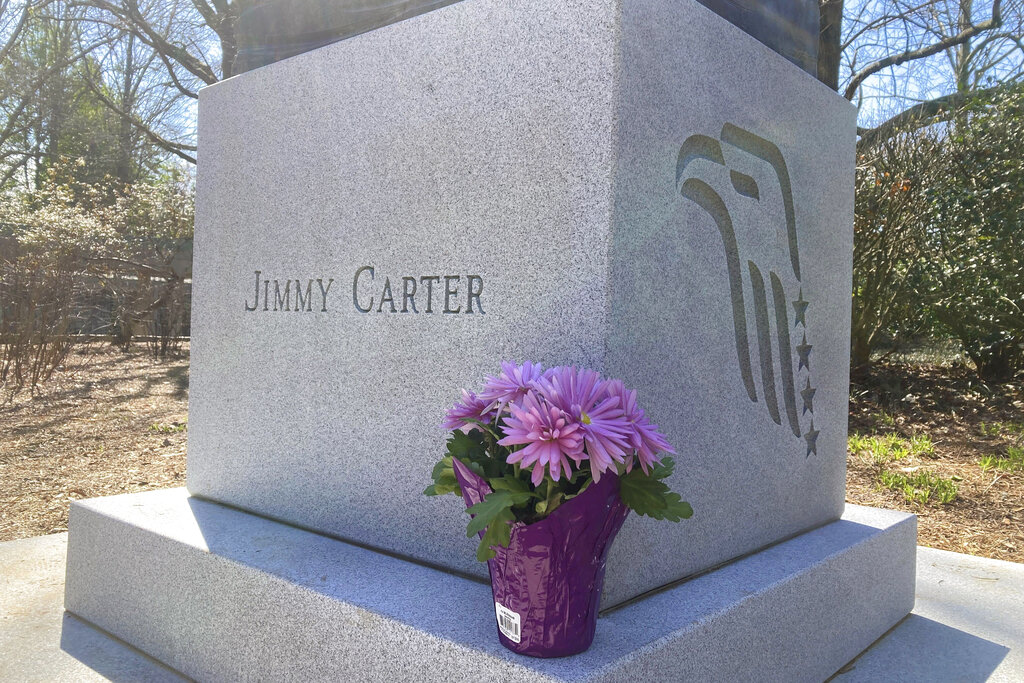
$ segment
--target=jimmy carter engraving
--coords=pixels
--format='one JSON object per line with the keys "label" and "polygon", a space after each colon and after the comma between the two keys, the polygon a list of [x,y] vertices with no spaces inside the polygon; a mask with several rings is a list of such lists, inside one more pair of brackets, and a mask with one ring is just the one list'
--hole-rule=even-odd
{"label": "jimmy carter engraving", "polygon": [[[367,265],[359,268],[354,275],[352,289],[352,299],[355,309],[361,313],[380,312],[421,313],[434,313],[439,311],[445,314],[484,312],[480,299],[483,289],[483,278],[478,275],[442,275],[402,276],[394,280],[393,288],[391,276],[379,277],[374,267]],[[465,279],[465,290],[461,289]]]}
{"label": "jimmy carter engraving", "polygon": [[[756,346],[764,401],[768,414],[776,424],[782,425],[784,411],[787,426],[794,436],[805,441],[807,457],[815,452],[818,434],[813,421],[813,398],[816,390],[811,384],[810,356],[813,346],[807,341],[807,311],[810,304],[803,296],[799,247],[792,189],[787,164],[777,145],[762,137],[726,122],[718,139],[702,135],[692,135],[685,140],[678,153],[676,183],[681,194],[698,205],[713,218],[724,246],[731,301],[735,343],[741,380],[751,401],[758,402],[753,369],[751,346]],[[734,191],[747,201],[762,203],[761,189],[753,176],[730,167],[724,149],[732,155],[737,151],[766,165],[771,169],[780,192],[785,225],[775,242],[776,249],[760,249],[762,265],[744,257],[756,250],[759,245],[770,244],[774,227],[762,224],[736,226],[721,194],[698,176],[708,163],[728,171],[728,181]],[[748,325],[744,289],[753,297],[753,339]],[[791,305],[794,312],[793,328],[800,327],[800,342],[795,344],[796,335],[791,332],[788,310]],[[804,379],[804,387],[798,391],[799,379]],[[797,392],[803,405],[797,408]],[[797,361],[794,369],[794,350]]]}
{"label": "jimmy carter engraving", "polygon": [[[365,265],[357,269],[352,279],[352,303],[355,311],[362,313],[400,313],[485,314],[481,298],[484,290],[483,276],[458,274],[380,277],[373,265]],[[329,294],[335,278],[324,277],[301,280],[263,278],[261,270],[256,270],[253,297],[245,299],[244,309],[249,312],[263,311],[328,312]]]}
{"label": "jimmy carter engraving", "polygon": [[[306,280],[304,289],[302,280],[277,280],[261,279],[262,271],[256,270],[255,275],[255,291],[251,306],[247,298],[244,310],[251,312],[259,310],[262,302],[262,311],[283,311],[312,312],[314,295],[313,282],[317,284],[319,295],[320,312],[326,312],[329,292],[334,281],[333,278],[319,278]],[[274,288],[271,294],[271,282]]]}

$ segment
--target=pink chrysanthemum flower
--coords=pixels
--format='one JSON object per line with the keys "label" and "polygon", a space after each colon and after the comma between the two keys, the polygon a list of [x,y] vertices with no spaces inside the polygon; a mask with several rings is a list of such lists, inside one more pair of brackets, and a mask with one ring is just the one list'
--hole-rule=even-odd
{"label": "pink chrysanthemum flower", "polygon": [[675,454],[675,451],[659,431],[657,425],[650,423],[644,412],[637,403],[637,392],[633,390],[627,390],[621,380],[611,380],[608,386],[609,394],[618,396],[621,400],[621,405],[625,419],[631,427],[628,437],[629,445],[636,450],[638,460],[644,472],[649,475],[650,468],[662,459],[657,454],[662,452]]}
{"label": "pink chrysanthemum flower", "polygon": [[632,428],[622,409],[620,396],[608,394],[608,381],[602,380],[599,374],[593,370],[570,367],[557,367],[548,370],[539,383],[544,396],[553,404],[568,414],[580,423],[585,447],[594,481],[598,482],[602,473],[614,467],[614,462],[622,463],[630,447],[629,440]]}
{"label": "pink chrysanthemum flower", "polygon": [[461,401],[456,401],[452,408],[448,411],[442,427],[447,430],[460,430],[466,433],[479,427],[473,421],[475,420],[486,423],[493,421],[495,416],[491,403],[482,399],[476,394],[463,389]]}
{"label": "pink chrysanthemum flower", "polygon": [[571,476],[570,458],[579,463],[583,457],[583,437],[579,424],[563,411],[542,398],[534,391],[528,391],[520,402],[510,405],[511,416],[505,418],[502,429],[506,436],[497,442],[503,446],[526,445],[508,456],[507,462],[511,464],[519,463],[523,468],[532,468],[531,480],[534,486],[539,486],[547,470],[554,481],[558,481],[563,473],[567,477]]}
{"label": "pink chrysanthemum flower", "polygon": [[487,377],[483,388],[479,395],[481,399],[496,404],[501,409],[507,404],[517,401],[533,388],[542,375],[543,369],[541,365],[527,361],[521,366],[506,361],[501,364],[502,370],[497,377]]}

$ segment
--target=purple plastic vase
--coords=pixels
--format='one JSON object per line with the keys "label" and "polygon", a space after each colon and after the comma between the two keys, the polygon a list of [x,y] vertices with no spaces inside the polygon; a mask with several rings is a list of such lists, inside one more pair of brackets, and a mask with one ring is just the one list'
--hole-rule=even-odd
{"label": "purple plastic vase", "polygon": [[[606,474],[600,482],[591,485],[581,494],[561,505],[545,518],[532,524],[513,523],[509,548],[495,547],[496,557],[488,561],[500,642],[515,653],[538,657],[560,657],[584,652],[593,642],[608,550],[629,512],[619,497],[618,477]],[[492,490],[487,483],[455,458],[454,468],[467,508],[479,502]]]}

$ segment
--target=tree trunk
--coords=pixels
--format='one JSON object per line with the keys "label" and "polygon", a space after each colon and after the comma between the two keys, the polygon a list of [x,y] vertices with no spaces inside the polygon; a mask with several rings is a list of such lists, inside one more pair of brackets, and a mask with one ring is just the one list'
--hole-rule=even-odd
{"label": "tree trunk", "polygon": [[[115,173],[119,180],[128,184],[134,180],[133,157],[133,148],[134,126],[129,117],[123,116],[118,119],[118,136],[115,165]],[[134,60],[135,38],[134,34],[128,33],[126,37],[125,58],[120,106],[123,112],[135,113],[134,82]]]}
{"label": "tree trunk", "polygon": [[844,0],[820,0],[820,27],[818,57],[818,79],[827,86],[838,92],[841,51],[843,8]]}
{"label": "tree trunk", "polygon": [[863,330],[855,330],[853,332],[851,342],[851,369],[857,369],[869,365],[871,356],[872,348],[868,334]]}
{"label": "tree trunk", "polygon": [[[970,73],[971,41],[967,40],[956,47],[955,70],[957,93],[966,93],[970,88]],[[961,32],[966,31],[972,24],[973,0],[960,0],[960,6],[957,30]]]}
{"label": "tree trunk", "polygon": [[250,7],[253,3],[247,0],[236,0],[227,6],[226,11],[222,12],[220,23],[214,28],[220,40],[222,59],[221,63],[222,71],[221,79],[226,79],[236,74],[235,66],[238,51],[237,34],[237,22],[241,12]]}

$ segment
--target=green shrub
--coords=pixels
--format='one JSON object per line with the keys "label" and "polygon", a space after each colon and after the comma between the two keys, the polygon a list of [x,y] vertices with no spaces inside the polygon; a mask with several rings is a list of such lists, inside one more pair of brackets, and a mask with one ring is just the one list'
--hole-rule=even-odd
{"label": "green shrub", "polygon": [[935,175],[928,188],[929,206],[926,219],[928,245],[921,297],[938,322],[960,340],[983,381],[1007,382],[1024,369],[1024,210],[1024,158],[1024,85],[1005,88],[989,99],[973,101],[958,112],[949,125],[937,161],[943,172]]}
{"label": "green shrub", "polygon": [[124,185],[110,181],[89,185],[61,179],[60,166],[49,168],[46,183],[35,190],[19,190],[0,195],[0,387],[16,390],[43,382],[60,366],[81,334],[110,334],[126,348],[135,329],[158,340],[152,351],[161,357],[173,349],[189,316],[185,279],[190,275],[190,261],[181,264],[180,252],[192,237],[193,195],[190,179],[176,172],[151,183]]}

